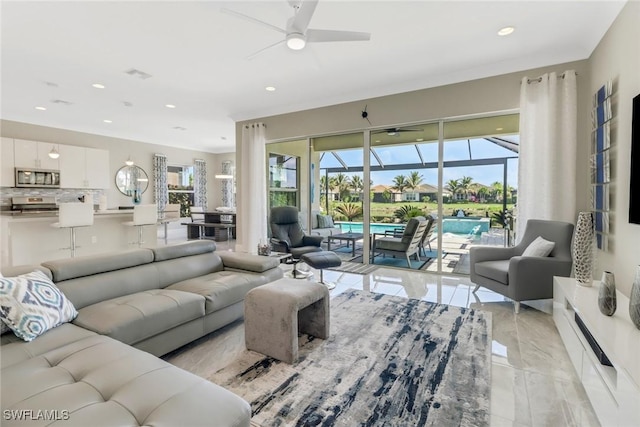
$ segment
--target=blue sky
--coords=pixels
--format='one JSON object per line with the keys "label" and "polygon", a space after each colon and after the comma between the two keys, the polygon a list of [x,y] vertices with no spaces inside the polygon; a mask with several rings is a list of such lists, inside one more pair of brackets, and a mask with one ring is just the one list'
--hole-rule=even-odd
{"label": "blue sky", "polygon": [[[501,165],[445,168],[443,172],[444,183],[452,179],[458,179],[464,176],[471,176],[477,182],[488,186],[497,181],[502,182],[503,178],[503,171]],[[417,152],[413,145],[405,145],[401,146],[376,147],[375,150],[384,165],[394,165],[420,162]],[[483,139],[470,139],[472,159],[478,159],[511,157],[517,154]],[[444,149],[444,161],[469,160],[469,144],[466,140],[446,141]],[[407,175],[414,169],[405,171],[398,170],[374,172],[370,175],[374,185],[382,184],[390,185],[394,177],[401,174]],[[347,165],[361,166],[363,162],[362,149],[351,149],[337,152]],[[419,145],[420,151],[425,162],[438,162],[438,144],[434,142]],[[517,158],[508,161],[508,185],[517,188]],[[437,186],[437,169],[419,169],[423,177],[423,182]],[[321,168],[342,166],[331,154],[326,153],[321,163]],[[371,165],[378,165],[376,160],[371,154]],[[507,137],[513,141],[518,141],[518,137],[516,135]],[[346,171],[345,175],[354,175]]]}

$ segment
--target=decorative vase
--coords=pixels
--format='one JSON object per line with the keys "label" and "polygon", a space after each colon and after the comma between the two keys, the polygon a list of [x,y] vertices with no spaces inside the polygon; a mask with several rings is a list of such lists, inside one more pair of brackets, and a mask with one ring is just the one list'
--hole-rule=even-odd
{"label": "decorative vase", "polygon": [[575,230],[573,244],[573,263],[574,275],[579,285],[588,287],[592,286],[593,261],[594,255],[593,251],[594,235],[595,237],[593,216],[592,212],[580,212]]}
{"label": "decorative vase", "polygon": [[611,316],[615,313],[617,306],[615,279],[614,274],[608,271],[604,271],[600,282],[598,300],[598,305],[601,312],[607,316]]}
{"label": "decorative vase", "polygon": [[629,311],[630,317],[636,328],[640,329],[640,266],[637,266],[634,281],[631,290],[630,298]]}

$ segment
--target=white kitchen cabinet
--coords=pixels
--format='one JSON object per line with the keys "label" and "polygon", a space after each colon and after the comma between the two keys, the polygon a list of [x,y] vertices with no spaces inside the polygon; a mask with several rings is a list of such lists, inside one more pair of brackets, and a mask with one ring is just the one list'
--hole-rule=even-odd
{"label": "white kitchen cabinet", "polygon": [[10,138],[1,137],[0,158],[0,186],[5,187],[11,187],[15,186],[15,176],[14,169],[15,165],[14,160],[14,140]]}
{"label": "white kitchen cabinet", "polygon": [[109,172],[109,152],[105,150],[65,145],[60,145],[60,179],[62,188],[77,188],[108,189],[110,185]]}
{"label": "white kitchen cabinet", "polygon": [[87,186],[90,188],[107,189],[110,187],[109,160],[109,151],[100,149],[86,148],[85,156],[86,166],[86,174]]}
{"label": "white kitchen cabinet", "polygon": [[53,159],[49,157],[49,153],[54,147],[58,150],[58,144],[18,139],[14,139],[14,151],[15,167],[32,168],[41,169],[60,170],[59,159]]}
{"label": "white kitchen cabinet", "polygon": [[60,145],[59,149],[60,155],[60,184],[61,188],[86,188],[85,175],[86,177],[85,152],[85,148],[76,146],[64,145]]}

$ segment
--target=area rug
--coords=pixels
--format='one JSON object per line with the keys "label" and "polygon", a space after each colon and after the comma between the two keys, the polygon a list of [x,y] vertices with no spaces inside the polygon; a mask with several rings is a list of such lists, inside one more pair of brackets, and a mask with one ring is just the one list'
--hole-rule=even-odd
{"label": "area rug", "polygon": [[239,395],[249,402],[252,408],[252,425],[263,427],[276,426],[489,426],[490,390],[490,373],[491,313],[350,289],[331,300],[331,335],[328,341],[302,335],[298,364],[290,365],[251,351],[245,351],[238,360],[215,374],[209,379]]}

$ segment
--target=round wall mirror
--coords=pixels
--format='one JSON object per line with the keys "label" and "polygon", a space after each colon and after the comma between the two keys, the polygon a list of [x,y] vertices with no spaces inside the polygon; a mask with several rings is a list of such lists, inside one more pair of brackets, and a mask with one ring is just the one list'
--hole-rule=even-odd
{"label": "round wall mirror", "polygon": [[147,190],[149,183],[149,179],[147,173],[141,168],[135,165],[130,166],[124,166],[119,169],[116,174],[115,179],[116,186],[122,194],[130,197],[139,196]]}

